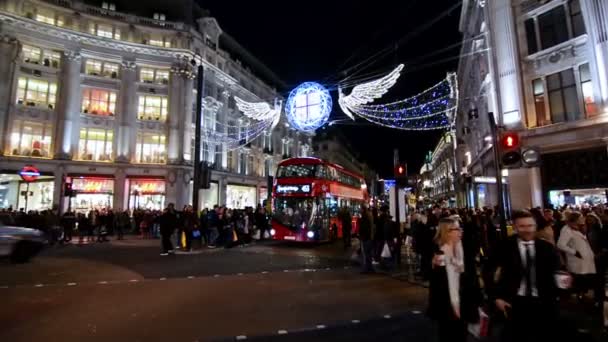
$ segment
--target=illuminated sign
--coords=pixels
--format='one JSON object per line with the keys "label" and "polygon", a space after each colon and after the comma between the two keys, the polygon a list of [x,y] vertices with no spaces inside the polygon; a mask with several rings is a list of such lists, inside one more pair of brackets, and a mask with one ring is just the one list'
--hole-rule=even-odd
{"label": "illuminated sign", "polygon": [[276,188],[276,193],[310,193],[311,191],[311,187],[310,183],[305,185],[277,185]]}
{"label": "illuminated sign", "polygon": [[72,190],[83,193],[113,193],[114,185],[114,181],[111,179],[87,178],[74,178],[72,181]]}
{"label": "illuminated sign", "polygon": [[165,193],[165,181],[143,180],[131,180],[131,186],[132,192],[136,191],[140,194],[161,194]]}
{"label": "illuminated sign", "polygon": [[19,174],[22,179],[26,182],[32,182],[36,180],[40,175],[40,174],[39,170],[35,167],[30,165],[26,166],[25,166],[20,170]]}

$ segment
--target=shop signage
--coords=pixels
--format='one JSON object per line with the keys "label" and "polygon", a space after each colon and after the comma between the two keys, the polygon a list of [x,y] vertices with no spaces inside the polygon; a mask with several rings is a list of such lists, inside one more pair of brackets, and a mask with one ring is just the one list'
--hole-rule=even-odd
{"label": "shop signage", "polygon": [[26,182],[32,182],[36,180],[40,175],[40,174],[39,170],[35,167],[30,165],[27,165],[22,168],[19,172],[20,177]]}
{"label": "shop signage", "polygon": [[72,182],[72,189],[79,192],[86,193],[113,193],[114,184],[113,180],[109,179],[101,179],[85,178],[81,179],[76,177]]}
{"label": "shop signage", "polygon": [[311,186],[310,184],[307,184],[303,185],[277,185],[276,189],[276,193],[310,193],[311,191]]}
{"label": "shop signage", "polygon": [[[473,178],[474,183],[489,183],[493,184],[496,183],[496,178],[494,177],[478,176]],[[506,185],[507,181],[504,177],[502,181],[504,185],[505,183]]]}
{"label": "shop signage", "polygon": [[141,194],[164,194],[165,190],[165,181],[132,181],[131,187],[132,191],[136,191]]}

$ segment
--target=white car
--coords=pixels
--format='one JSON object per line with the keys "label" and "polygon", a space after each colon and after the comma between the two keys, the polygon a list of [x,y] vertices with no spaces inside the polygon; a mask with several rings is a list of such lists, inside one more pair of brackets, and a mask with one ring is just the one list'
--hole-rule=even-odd
{"label": "white car", "polygon": [[32,257],[36,255],[46,244],[47,240],[43,233],[39,230],[21,227],[7,226],[0,223],[0,257],[6,257],[10,258],[12,262],[20,263],[28,261]]}

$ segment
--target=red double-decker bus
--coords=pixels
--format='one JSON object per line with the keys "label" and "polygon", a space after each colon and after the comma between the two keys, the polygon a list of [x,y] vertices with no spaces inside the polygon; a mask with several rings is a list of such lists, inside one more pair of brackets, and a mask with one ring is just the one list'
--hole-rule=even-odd
{"label": "red double-decker bus", "polygon": [[364,178],[359,174],[349,171],[338,165],[316,158],[291,158],[283,161],[279,164],[273,186],[271,233],[273,239],[278,240],[309,242],[332,241],[342,236],[342,224],[338,214],[344,208],[348,209],[353,219],[352,226],[352,235],[357,234],[360,206],[370,200]]}

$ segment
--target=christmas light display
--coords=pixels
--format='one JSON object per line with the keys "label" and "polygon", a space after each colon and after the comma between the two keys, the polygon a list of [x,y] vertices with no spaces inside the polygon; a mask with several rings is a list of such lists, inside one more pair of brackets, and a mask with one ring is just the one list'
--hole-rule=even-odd
{"label": "christmas light display", "polygon": [[[203,127],[201,132],[203,140],[209,144],[222,145],[231,150],[245,145],[253,140],[266,131],[270,131],[275,128],[280,120],[282,105],[281,101],[276,100],[273,110],[267,102],[247,102],[235,96],[235,101],[239,110],[248,118],[255,120],[252,122],[248,119],[238,125],[228,124],[213,120],[211,127]],[[204,105],[207,110],[211,111],[210,115],[214,116],[212,112],[217,112],[221,106],[217,101],[205,101]]]}
{"label": "christmas light display", "polygon": [[[368,105],[350,100],[350,96],[345,96],[340,91],[340,105],[347,116],[351,117],[353,113],[372,123],[387,127],[405,130],[424,130],[441,129],[449,127],[452,123],[457,105],[458,94],[456,74],[450,72],[445,79],[428,89],[412,97],[390,103],[373,105]],[[381,79],[357,86],[353,90],[354,94],[356,88],[363,89],[373,89],[373,84],[377,84],[384,80],[395,80],[395,70]],[[361,94],[357,98],[363,98]]]}
{"label": "christmas light display", "polygon": [[305,132],[313,132],[327,122],[332,108],[332,99],[327,89],[318,83],[312,82],[305,82],[300,85],[291,91],[287,100],[285,109],[288,121],[291,126],[296,129]]}
{"label": "christmas light display", "polygon": [[379,79],[358,85],[354,87],[350,95],[346,96],[340,87],[338,88],[339,98],[338,102],[343,112],[353,120],[355,120],[353,113],[349,109],[370,103],[386,94],[391,87],[395,84],[401,73],[405,65],[401,64],[387,75]]}

